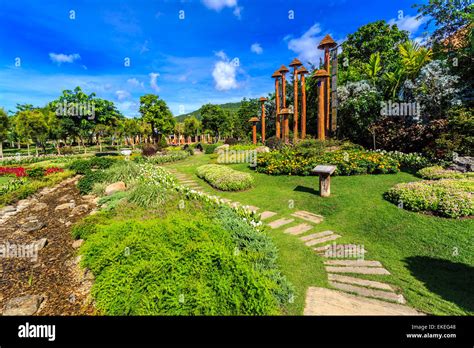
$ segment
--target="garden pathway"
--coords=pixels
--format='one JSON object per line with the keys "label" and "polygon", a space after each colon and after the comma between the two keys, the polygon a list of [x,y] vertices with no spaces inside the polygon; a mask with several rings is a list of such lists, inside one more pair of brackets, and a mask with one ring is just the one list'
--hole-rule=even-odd
{"label": "garden pathway", "polygon": [[[85,315],[94,313],[94,307],[89,295],[93,279],[91,273],[78,266],[80,258],[75,254],[82,241],[74,241],[71,232],[72,225],[95,210],[96,205],[94,196],[81,196],[75,185],[77,181],[76,177],[68,179],[53,187],[45,188],[27,199],[19,201],[17,204],[0,209],[0,246],[3,252],[0,267],[0,315]],[[32,253],[26,254],[19,251],[29,247]],[[7,258],[5,250],[7,246],[9,250]]]}
{"label": "garden pathway", "polygon": [[[342,236],[332,231],[316,231],[316,225],[323,221],[325,217],[306,211],[297,211],[289,216],[278,216],[276,212],[264,211],[260,215],[261,220],[272,229],[281,230],[300,239],[305,245],[312,248],[314,252],[325,258],[324,264],[328,277],[328,282],[332,289],[313,287],[308,288],[306,296],[304,315],[424,315],[416,310],[406,305],[406,300],[399,290],[381,281],[376,281],[363,278],[364,275],[389,276],[390,272],[383,267],[381,262],[374,260],[364,260],[365,250],[354,244],[337,244],[337,250],[334,242]],[[199,191],[205,192],[191,175],[184,174],[172,168],[167,168],[172,174],[176,176],[181,184]],[[242,203],[225,200],[233,207]],[[343,258],[336,257],[339,249],[343,251]],[[258,211],[259,207],[246,206],[247,209]],[[349,252],[350,258],[344,258],[344,251]],[[357,258],[354,258],[354,251],[358,252]]]}

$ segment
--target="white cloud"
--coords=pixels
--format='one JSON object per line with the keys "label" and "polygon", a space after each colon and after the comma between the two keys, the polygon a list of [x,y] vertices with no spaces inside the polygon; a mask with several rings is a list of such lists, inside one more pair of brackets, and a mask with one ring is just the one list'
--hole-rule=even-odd
{"label": "white cloud", "polygon": [[238,6],[238,1],[236,0],[202,0],[202,3],[208,8],[219,12],[220,11],[225,7],[234,8],[233,13],[236,17],[240,19],[241,17],[241,12],[244,8]]}
{"label": "white cloud", "polygon": [[215,52],[215,55],[221,59],[222,60],[228,60],[228,58],[224,51],[222,50]]}
{"label": "white cloud", "polygon": [[131,78],[127,80],[127,83],[134,87],[140,87],[144,88],[144,85],[142,81],[141,83],[138,79],[134,78]]}
{"label": "white cloud", "polygon": [[251,51],[259,55],[263,53],[263,50],[260,44],[259,43],[255,43],[251,45]]}
{"label": "white cloud", "polygon": [[150,85],[152,89],[156,92],[160,91],[159,90],[159,88],[157,84],[157,78],[160,76],[159,73],[153,73],[153,72],[149,74],[150,80]]}
{"label": "white cloud", "polygon": [[229,61],[226,55],[222,50],[216,53],[222,60],[216,63],[213,70],[212,75],[214,79],[215,83],[215,87],[217,90],[224,91],[232,89],[239,87],[236,80],[237,70],[237,66],[233,62]]}
{"label": "white cloud", "polygon": [[303,64],[307,64],[308,61],[315,65],[319,65],[319,58],[323,56],[323,51],[318,49],[317,46],[323,38],[325,36],[321,34],[322,31],[320,27],[319,23],[316,23],[306,31],[301,37],[295,38],[291,36],[286,35],[284,40],[288,42],[288,49],[298,54],[298,58],[302,61]]}
{"label": "white cloud", "polygon": [[419,28],[422,24],[426,22],[427,19],[425,17],[421,17],[418,21],[417,16],[415,16],[406,15],[401,18],[397,19],[393,18],[388,21],[388,24],[392,25],[396,24],[399,29],[408,31],[410,34],[410,36],[417,32]]}
{"label": "white cloud", "polygon": [[81,58],[79,54],[75,53],[76,54],[71,54],[67,55],[62,53],[57,54],[55,53],[49,53],[49,56],[52,61],[59,64],[59,65],[63,63],[72,63],[76,60],[80,59]]}
{"label": "white cloud", "polygon": [[131,95],[128,91],[122,90],[117,90],[115,93],[119,101],[122,101],[131,97]]}

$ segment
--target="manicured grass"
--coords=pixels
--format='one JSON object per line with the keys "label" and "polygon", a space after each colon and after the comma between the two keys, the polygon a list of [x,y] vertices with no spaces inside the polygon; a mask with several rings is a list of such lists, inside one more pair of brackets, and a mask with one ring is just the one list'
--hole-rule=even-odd
{"label": "manicured grass", "polygon": [[[237,192],[220,192],[195,176],[195,167],[214,162],[209,155],[201,155],[168,166],[185,173],[191,174],[207,191],[240,203],[258,206],[260,211],[269,210],[279,213],[278,217],[288,216],[296,210],[307,210],[324,216],[324,222],[318,225],[315,232],[331,229],[344,237],[337,240],[338,244],[346,243],[363,244],[367,252],[364,258],[378,260],[391,272],[390,276],[371,277],[393,284],[395,288],[400,288],[410,305],[424,312],[439,315],[462,315],[474,313],[474,299],[471,292],[474,287],[474,247],[469,232],[474,230],[474,219],[457,220],[425,215],[404,210],[383,199],[383,193],[397,183],[420,180],[410,174],[404,173],[381,175],[367,175],[332,178],[331,197],[321,198],[318,194],[318,179],[314,177],[272,176],[256,173],[243,164],[229,165],[234,169],[252,173],[256,185],[251,191]],[[282,230],[268,231],[280,250],[280,259],[282,270],[298,291],[292,309],[292,314],[301,314],[304,304],[304,295],[308,286],[326,286],[326,276],[322,263],[322,258],[315,254],[295,237],[282,234]]]}

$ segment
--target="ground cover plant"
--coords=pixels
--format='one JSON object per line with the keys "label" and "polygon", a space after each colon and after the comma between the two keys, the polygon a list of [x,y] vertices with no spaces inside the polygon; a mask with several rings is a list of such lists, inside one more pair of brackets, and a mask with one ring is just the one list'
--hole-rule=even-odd
{"label": "ground cover plant", "polygon": [[[250,315],[281,314],[292,295],[292,287],[278,269],[277,252],[269,237],[262,233],[255,215],[240,208],[231,209],[217,200],[177,184],[176,180],[164,169],[149,163],[118,163],[101,172],[105,184],[121,177],[130,189],[101,199],[99,204],[107,204],[108,209],[86,219],[73,228],[73,235],[77,238],[85,238],[86,242],[81,250],[84,257],[83,265],[91,270],[96,277],[93,292],[98,308],[108,315]],[[186,209],[176,209],[185,201]],[[138,174],[134,179],[131,173]],[[149,210],[155,212],[150,216]]]}
{"label": "ground cover plant", "polygon": [[443,179],[455,179],[470,178],[474,178],[474,173],[470,172],[463,173],[458,171],[445,169],[441,166],[434,166],[428,167],[419,170],[417,174],[424,179],[432,180]]}
{"label": "ground cover plant", "polygon": [[474,199],[473,195],[474,189],[474,179],[443,179],[434,181],[423,181],[399,184],[387,191],[384,197],[391,202],[400,205],[406,210],[432,212],[446,217],[455,218],[474,215]]}
{"label": "ground cover plant", "polygon": [[230,168],[220,165],[212,164],[198,167],[196,172],[198,177],[202,178],[212,186],[220,190],[227,191],[239,191],[248,189],[253,186],[253,178],[249,174],[240,172]]}

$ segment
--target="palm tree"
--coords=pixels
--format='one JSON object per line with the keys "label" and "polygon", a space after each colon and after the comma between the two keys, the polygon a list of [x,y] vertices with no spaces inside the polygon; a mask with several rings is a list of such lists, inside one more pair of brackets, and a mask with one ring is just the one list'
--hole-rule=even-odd
{"label": "palm tree", "polygon": [[419,73],[423,66],[427,64],[431,59],[432,55],[432,51],[426,48],[421,46],[417,43],[413,41],[408,41],[404,43],[399,45],[399,51],[402,58],[402,61],[407,78],[412,79],[416,77]]}
{"label": "palm tree", "polygon": [[377,75],[379,74],[382,69],[380,55],[379,51],[370,55],[369,62],[364,65],[364,67],[365,73],[372,82],[374,86],[375,84],[377,79]]}

